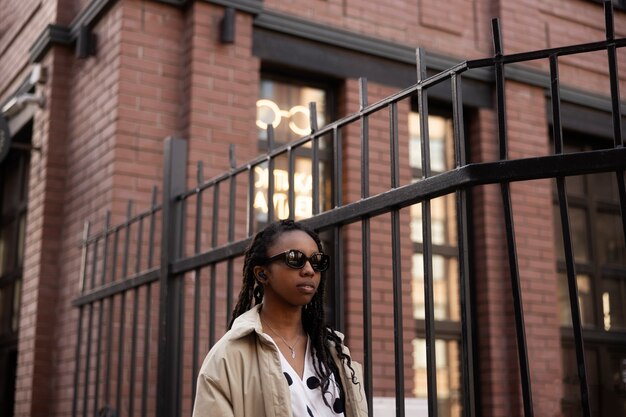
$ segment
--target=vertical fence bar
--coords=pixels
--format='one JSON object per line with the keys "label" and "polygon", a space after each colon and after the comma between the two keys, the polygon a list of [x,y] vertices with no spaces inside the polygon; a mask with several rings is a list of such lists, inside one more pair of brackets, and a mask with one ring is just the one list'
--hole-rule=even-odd
{"label": "vertical fence bar", "polygon": [[142,251],[143,239],[144,221],[145,217],[141,217],[138,221],[138,226],[136,251],[136,255],[134,273],[137,274],[141,271]]}
{"label": "vertical fence bar", "polygon": [[312,212],[314,216],[320,212],[320,198],[319,194],[320,190],[319,183],[320,178],[319,167],[319,137],[314,133],[318,131],[317,118],[317,111],[315,102],[310,102],[309,107],[310,123],[312,139],[312,206]]}
{"label": "vertical fence bar", "polygon": [[[197,384],[198,369],[200,320],[201,286],[201,269],[194,269],[194,310],[193,331],[192,364],[192,383],[191,408],[193,409]],[[202,212],[203,194],[199,187],[204,183],[203,165],[202,161],[198,161],[197,164],[196,180],[197,180],[196,197],[195,230],[194,254],[199,254],[201,250],[202,222]]]}
{"label": "vertical fence bar", "polygon": [[[391,210],[392,256],[393,296],[394,302],[394,344],[395,366],[396,404],[397,415],[405,416],[404,379],[404,349],[403,326],[403,316],[402,265],[400,226],[400,213],[398,209]],[[392,102],[389,106],[390,134],[391,178],[391,188],[394,189],[398,187],[400,183],[399,165],[398,122],[397,102]]]}
{"label": "vertical fence bar", "polygon": [[[216,270],[216,266],[213,262],[210,267],[210,289],[209,328],[209,346],[213,347],[216,337],[215,335],[216,331],[215,325],[216,315],[216,285],[217,281]],[[213,204],[212,219],[211,242],[211,248],[217,247],[218,243],[219,211],[219,194],[220,183],[218,182],[214,185],[213,192]]]}
{"label": "vertical fence bar", "polygon": [[[234,172],[236,166],[235,151],[234,144],[231,144],[229,150],[229,160],[231,172],[230,176],[229,197],[229,212],[227,238],[229,244],[234,242],[235,236],[235,212],[236,206],[235,202],[236,196],[236,178]],[[234,276],[233,265],[233,258],[229,257],[227,261],[226,304],[226,327],[230,322],[233,309],[233,294],[234,290],[233,283]]]}
{"label": "vertical fence bar", "polygon": [[[363,338],[364,360],[366,368],[365,392],[369,393],[373,392],[372,365],[372,326],[371,297],[371,256],[370,233],[370,220],[369,216],[364,216],[361,221],[362,253],[363,286],[362,290],[363,298]],[[361,124],[361,198],[365,198],[369,196],[369,125],[368,116],[364,114],[360,118]],[[367,80],[364,78],[359,78],[359,89],[360,109],[361,113],[368,104]],[[371,395],[368,395],[368,404],[371,408]]]}
{"label": "vertical fence bar", "polygon": [[[274,175],[275,163],[274,157],[268,157],[267,161],[268,171],[268,177],[267,204],[268,208],[267,221],[268,224],[274,221],[275,216],[274,211],[274,203],[275,179]],[[267,128],[268,153],[274,148],[275,140],[274,131],[273,127],[270,123]]]}
{"label": "vertical fence bar", "polygon": [[[519,273],[513,215],[510,192],[510,184],[502,181],[501,187],[508,253],[508,257],[517,337],[517,346],[521,380],[524,413],[525,417],[533,417],[532,396],[525,331],[522,296]],[[508,152],[507,145],[506,108],[504,82],[504,64],[499,59],[502,55],[502,43],[499,21],[495,18],[492,22],[496,62],[495,69],[496,76],[498,131],[498,136],[500,148],[500,160],[506,160]]]}
{"label": "vertical fence bar", "polygon": [[[148,399],[148,390],[150,342],[151,307],[152,289],[152,284],[148,283],[145,287],[146,291],[145,297],[144,320],[144,327],[143,366],[141,404],[141,413],[142,417],[147,417]],[[157,194],[157,186],[152,188],[151,201],[151,205],[149,226],[148,249],[148,256],[147,265],[148,269],[152,268],[154,252],[154,241],[156,226]]]}
{"label": "vertical fence bar", "polygon": [[[106,359],[105,388],[105,402],[106,400],[105,408],[110,410],[112,401],[111,396],[111,376],[112,364],[113,330],[114,309],[115,301],[115,296],[111,295],[109,298],[109,303],[107,337]],[[111,282],[114,283],[116,278],[118,243],[118,229],[117,227],[112,230],[113,236],[111,268]]]}
{"label": "vertical fence bar", "polygon": [[[106,410],[113,408],[112,412],[120,412],[119,408],[119,404],[116,403],[114,409],[112,405],[113,401],[111,394],[111,375],[113,364],[112,366],[113,344],[114,328],[113,324],[114,320],[114,315],[115,295],[111,295],[109,298],[108,331],[107,339],[106,362],[105,390],[106,400]],[[117,264],[119,236],[119,227],[116,226],[113,231],[113,241],[111,265],[111,283],[115,283],[117,276]]]}
{"label": "vertical fence bar", "polygon": [[[342,307],[345,294],[344,288],[345,278],[344,280],[343,249],[343,234],[341,225],[337,225],[333,228],[334,250],[334,285],[335,327],[345,333],[345,317]],[[342,144],[341,131],[334,125],[333,132],[333,171],[335,182],[333,189],[333,203],[334,207],[339,207],[343,205],[342,183],[343,185],[342,174],[343,167],[342,160]],[[371,381],[371,363],[364,363],[365,381]],[[371,410],[371,392],[366,389],[365,391],[368,401]],[[371,389],[371,384],[368,382],[365,387]]]}
{"label": "vertical fence bar", "polygon": [[[614,144],[615,148],[624,146],[624,139],[622,133],[622,122],[620,96],[618,63],[616,46],[614,42],[614,21],[613,6],[611,1],[604,1],[605,20],[606,38],[609,43],[607,50],[609,70],[610,86],[612,110],[612,117]],[[624,170],[616,172],[616,176],[620,201],[620,206],[624,241],[626,242],[626,186],[624,178]]]}
{"label": "vertical fence bar", "polygon": [[287,152],[288,164],[288,200],[289,214],[288,218],[295,221],[295,180],[294,176],[295,168],[295,154],[293,149],[290,145]]}
{"label": "vertical fence bar", "polygon": [[[470,278],[470,250],[468,234],[468,215],[467,198],[468,190],[460,189],[455,192],[457,217],[457,236],[460,288],[461,320],[461,345],[462,390],[464,415],[468,417],[474,417],[476,413],[474,377],[474,340],[471,287]],[[466,165],[466,155],[463,108],[461,75],[454,73],[451,78],[453,118],[453,129],[455,148],[455,163],[457,168]]]}
{"label": "vertical fence bar", "polygon": [[[428,416],[438,416],[437,397],[436,355],[435,346],[436,340],[434,316],[434,300],[433,277],[432,254],[431,221],[430,198],[422,201],[422,224],[423,262],[425,313],[426,345],[427,370]],[[417,90],[418,98],[418,110],[420,121],[420,142],[422,157],[422,177],[427,179],[430,175],[430,157],[427,92],[421,87]],[[418,84],[425,80],[427,75],[425,52],[421,47],[416,50],[416,61]]]}
{"label": "vertical fence bar", "polygon": [[149,234],[148,243],[149,241],[148,250],[148,254],[147,267],[148,269],[152,268],[154,256],[154,241],[156,225],[156,215],[155,215],[157,208],[157,188],[156,186],[152,188],[151,200],[150,223],[149,230]]}
{"label": "vertical fence bar", "polygon": [[[581,412],[584,417],[591,417],[584,344],[581,319],[573,248],[568,210],[568,203],[566,189],[566,181],[564,177],[556,177],[565,258],[573,329],[581,400]],[[551,54],[550,60],[551,97],[555,154],[562,154],[564,151],[561,118],[558,61],[557,54]]]}
{"label": "vertical fence bar", "polygon": [[[90,377],[90,368],[92,341],[93,317],[94,304],[92,301],[89,305],[87,332],[87,348],[85,364],[85,370],[83,408],[83,416],[87,417],[88,409],[88,392]],[[93,243],[92,259],[91,261],[90,284],[89,289],[93,290],[95,286],[96,269],[98,256],[98,238]]]}
{"label": "vertical fence bar", "polygon": [[[342,332],[345,332],[345,315],[342,307],[345,301],[344,281],[344,269],[343,258],[344,254],[343,249],[344,248],[342,226],[335,226],[333,229],[334,253],[333,252],[334,268],[334,313],[335,315],[334,320],[335,328]],[[365,364],[364,374],[367,375],[371,373],[371,367],[368,368],[367,364]],[[366,382],[368,379],[366,376]]]}
{"label": "vertical fence bar", "polygon": [[123,261],[122,276],[123,279],[127,278],[128,274],[129,256],[130,241],[131,229],[132,229],[131,224],[132,211],[133,207],[133,203],[130,199],[127,204],[127,208],[126,229],[123,249],[124,249]]}
{"label": "vertical fence bar", "polygon": [[604,1],[605,20],[606,40],[609,41],[607,48],[609,76],[610,82],[610,87],[612,110],[613,134],[615,147],[623,147],[624,143],[622,135],[622,127],[620,98],[619,79],[617,53],[617,49],[614,40],[614,25],[613,6],[611,1]]}
{"label": "vertical fence bar", "polygon": [[130,368],[129,385],[129,393],[128,400],[129,404],[128,411],[128,417],[134,417],[134,409],[136,377],[137,366],[136,361],[137,340],[138,326],[139,293],[139,287],[134,287],[133,292],[132,319],[131,338]]}
{"label": "vertical fence bar", "polygon": [[255,183],[254,172],[255,166],[248,165],[248,193],[247,216],[247,223],[246,236],[251,237],[254,232],[254,207]]}
{"label": "vertical fence bar", "polygon": [[[74,388],[72,404],[72,416],[77,417],[78,399],[78,395],[77,391],[79,386],[80,370],[80,352],[82,341],[83,305],[80,305],[78,313],[78,330],[76,339],[75,356],[74,384]],[[83,233],[83,243],[80,274],[81,274],[79,281],[79,290],[82,295],[84,291],[85,278],[88,258],[88,245],[87,240],[89,236],[90,223],[85,221]]]}
{"label": "vertical fence bar", "polygon": [[180,409],[180,399],[177,394],[180,386],[180,365],[177,361],[178,356],[178,332],[176,328],[180,323],[179,312],[179,305],[181,286],[175,284],[181,280],[171,276],[171,264],[175,258],[181,243],[175,229],[177,224],[176,211],[176,197],[185,190],[187,144],[185,140],[169,137],[165,141],[164,159],[162,231],[161,244],[161,251],[159,309],[159,328],[157,378],[157,417],[172,417],[177,416]]}
{"label": "vertical fence bar", "polygon": [[[126,291],[122,291],[120,294],[120,311],[119,322],[118,345],[117,381],[116,400],[116,408],[121,415],[122,413],[122,394],[124,379],[124,357],[126,310]],[[130,220],[132,215],[132,201],[128,201],[125,237],[123,249],[124,251],[122,262],[122,279],[126,278],[127,274],[131,228]]]}
{"label": "vertical fence bar", "polygon": [[508,150],[506,128],[505,101],[505,88],[504,84],[505,80],[504,69],[504,64],[500,59],[503,53],[500,28],[498,19],[492,19],[492,29],[496,62],[494,67],[495,73],[496,94],[498,119],[499,156],[500,160],[506,160],[507,158]]}
{"label": "vertical fence bar", "polygon": [[[99,409],[98,404],[99,397],[101,360],[102,333],[104,317],[104,300],[100,300],[99,303],[98,326],[97,337],[96,369],[94,393],[94,405],[93,414],[96,415]],[[106,212],[103,230],[103,251],[101,277],[101,285],[104,285],[106,277],[106,273],[108,254],[108,230],[110,226],[110,212]]]}
{"label": "vertical fence bar", "polygon": [[147,417],[147,410],[149,370],[149,352],[150,342],[149,344],[150,336],[150,322],[151,324],[150,316],[151,312],[152,284],[150,283],[145,286],[146,292],[146,297],[144,313],[145,314],[144,321],[144,339],[143,362],[143,366],[141,403],[142,417]]}

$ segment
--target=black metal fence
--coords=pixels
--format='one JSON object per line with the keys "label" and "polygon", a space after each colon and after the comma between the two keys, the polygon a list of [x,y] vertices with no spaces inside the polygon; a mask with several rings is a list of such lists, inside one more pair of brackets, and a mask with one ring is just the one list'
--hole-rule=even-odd
{"label": "black metal fence", "polygon": [[[289,165],[289,207],[294,208],[294,163],[296,150],[307,148],[312,160],[313,192],[313,216],[305,221],[313,229],[328,232],[332,238],[335,315],[335,326],[344,328],[344,229],[351,224],[361,225],[362,259],[362,327],[366,394],[372,407],[372,340],[370,220],[380,215],[389,215],[392,246],[396,415],[405,416],[405,392],[400,209],[421,202],[422,215],[428,404],[428,415],[438,416],[434,323],[433,278],[430,200],[444,195],[455,194],[461,307],[461,379],[464,416],[476,416],[477,393],[475,385],[477,368],[470,291],[470,255],[468,235],[468,194],[475,185],[500,184],[515,320],[524,416],[534,415],[510,187],[511,182],[556,178],[580,384],[582,415],[591,416],[583,342],[565,184],[567,176],[614,171],[618,181],[623,227],[626,236],[626,193],[623,180],[626,165],[616,57],[617,49],[626,46],[626,39],[615,39],[610,1],[605,3],[606,37],[604,41],[509,55],[504,54],[497,20],[493,22],[495,55],[490,58],[463,62],[434,76],[427,77],[423,50],[417,52],[417,84],[373,104],[368,104],[367,83],[362,79],[360,111],[317,129],[315,107],[311,107],[311,134],[292,143],[275,147],[272,129],[268,130],[269,153],[238,167],[231,153],[231,170],[206,182],[200,163],[196,188],[186,190],[186,141],[172,138],[166,141],[163,191],[160,204],[155,189],[150,209],[135,215],[129,203],[127,221],[112,227],[108,215],[101,232],[91,233],[89,223],[85,227],[80,295],[72,303],[79,309],[72,415],[139,415],[178,416],[191,411],[196,378],[202,358],[226,327],[238,285],[241,256],[255,229],[253,203],[255,166],[266,166],[271,174],[276,158],[286,158]],[[560,110],[558,61],[563,56],[596,51],[607,51],[612,109],[614,148],[564,154]],[[533,60],[550,60],[554,154],[522,159],[509,159],[505,101],[505,69],[508,64]],[[494,68],[498,123],[499,159],[491,162],[467,163],[461,90],[463,73],[480,68]],[[450,82],[456,168],[433,176],[430,165],[428,123],[428,89],[444,82]],[[421,131],[422,180],[407,184],[400,184],[398,103],[417,97]],[[391,185],[387,191],[370,195],[369,168],[369,119],[387,111]],[[361,141],[361,199],[344,204],[342,192],[343,155],[342,136],[350,125],[359,129]],[[319,142],[322,137],[332,137],[334,184],[332,209],[320,212]],[[275,186],[273,175],[268,175],[268,201],[272,201]],[[268,217],[274,216],[270,203]]]}

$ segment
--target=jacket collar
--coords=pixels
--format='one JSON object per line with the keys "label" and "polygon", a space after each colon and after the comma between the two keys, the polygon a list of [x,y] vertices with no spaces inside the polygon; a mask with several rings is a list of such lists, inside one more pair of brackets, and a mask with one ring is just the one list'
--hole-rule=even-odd
{"label": "jacket collar", "polygon": [[[230,331],[231,335],[231,339],[239,339],[255,331],[259,335],[263,334],[259,311],[260,313],[261,304],[257,304],[237,318],[236,318]],[[335,333],[340,339],[343,344],[344,334],[336,330],[328,329]]]}
{"label": "jacket collar", "polygon": [[262,327],[259,314],[261,304],[258,304],[247,311],[240,316],[236,318],[230,331],[231,335],[231,339],[238,339],[248,335],[253,332],[255,332],[260,335],[262,334]]}

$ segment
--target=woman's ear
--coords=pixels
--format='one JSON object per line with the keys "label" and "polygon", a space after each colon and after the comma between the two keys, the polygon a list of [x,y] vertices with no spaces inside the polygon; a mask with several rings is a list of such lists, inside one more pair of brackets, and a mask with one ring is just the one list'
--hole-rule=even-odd
{"label": "woman's ear", "polygon": [[256,266],[253,270],[255,277],[258,282],[262,284],[266,282],[267,282],[268,278],[264,268],[260,266]]}

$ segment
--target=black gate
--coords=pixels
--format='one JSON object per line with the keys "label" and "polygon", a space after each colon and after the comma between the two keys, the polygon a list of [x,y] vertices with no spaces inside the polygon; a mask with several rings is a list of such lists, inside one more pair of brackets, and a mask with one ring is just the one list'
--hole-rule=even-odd
{"label": "black gate", "polygon": [[[199,164],[197,187],[186,190],[186,141],[173,138],[166,140],[164,177],[161,204],[154,190],[151,209],[135,215],[130,203],[126,222],[112,226],[108,216],[101,232],[91,233],[89,223],[85,227],[80,295],[73,302],[79,311],[75,358],[73,415],[139,415],[178,416],[191,410],[196,378],[202,358],[226,327],[236,293],[242,253],[256,227],[253,207],[254,168],[263,165],[272,173],[276,159],[285,157],[289,165],[289,207],[294,207],[294,163],[296,150],[306,147],[311,154],[313,183],[313,216],[305,221],[308,226],[328,234],[332,239],[335,311],[335,325],[344,328],[343,229],[351,224],[361,224],[363,285],[363,344],[366,394],[372,408],[372,335],[370,219],[384,214],[390,216],[390,236],[392,244],[396,415],[405,416],[402,284],[400,265],[401,209],[421,202],[422,214],[428,401],[429,416],[437,416],[431,222],[430,200],[453,193],[456,203],[462,328],[461,347],[463,411],[466,416],[477,415],[476,371],[470,298],[470,252],[468,236],[468,194],[473,187],[486,184],[500,184],[515,319],[524,415],[533,416],[533,406],[510,187],[512,182],[555,178],[566,261],[583,416],[591,415],[584,355],[584,350],[565,183],[568,176],[605,172],[616,173],[624,233],[626,237],[626,194],[624,183],[626,156],[622,134],[616,51],[626,45],[626,38],[614,39],[611,2],[605,2],[606,37],[604,41],[510,55],[504,55],[498,22],[493,22],[495,56],[488,58],[463,62],[434,76],[427,77],[423,50],[417,52],[418,83],[374,104],[368,104],[366,81],[361,81],[361,110],[318,129],[314,105],[311,110],[311,134],[287,145],[274,147],[272,127],[267,132],[271,152],[238,167],[231,154],[231,170],[206,182]],[[606,50],[610,79],[614,146],[610,149],[564,154],[560,112],[558,61],[562,56]],[[508,64],[535,60],[549,60],[550,68],[554,154],[523,159],[508,159],[505,99],[505,70]],[[467,163],[461,90],[463,73],[482,67],[494,70],[498,121],[499,159],[491,162]],[[433,176],[430,169],[427,90],[444,82],[450,83],[455,147],[455,169]],[[421,129],[422,181],[400,185],[398,102],[413,98],[417,99]],[[387,111],[391,185],[387,191],[369,195],[369,119],[375,115]],[[340,185],[343,181],[342,133],[350,126],[361,131],[361,200],[344,204]],[[334,171],[333,209],[320,212],[319,150],[322,137],[332,137]],[[273,175],[269,175],[267,197],[271,202],[275,187]],[[275,217],[270,203],[268,217]]]}

